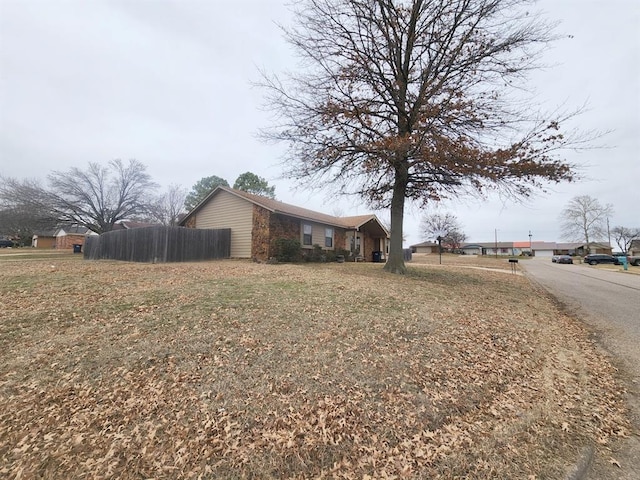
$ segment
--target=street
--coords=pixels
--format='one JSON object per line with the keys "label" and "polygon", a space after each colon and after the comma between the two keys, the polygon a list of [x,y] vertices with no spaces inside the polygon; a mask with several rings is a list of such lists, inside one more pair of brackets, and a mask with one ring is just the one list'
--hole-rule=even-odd
{"label": "street", "polygon": [[608,270],[604,267],[594,267],[582,264],[553,264],[550,258],[534,258],[520,263],[529,278],[541,285],[563,304],[567,311],[584,322],[596,335],[599,342],[613,358],[615,364],[623,371],[621,376],[629,391],[628,399],[635,428],[633,434],[618,454],[624,456],[621,469],[615,466],[616,470],[612,477],[611,466],[601,459],[597,461],[588,478],[604,478],[635,479],[640,478],[640,439],[639,435],[640,421],[640,275],[634,274],[640,267],[630,266],[631,272],[624,272]]}

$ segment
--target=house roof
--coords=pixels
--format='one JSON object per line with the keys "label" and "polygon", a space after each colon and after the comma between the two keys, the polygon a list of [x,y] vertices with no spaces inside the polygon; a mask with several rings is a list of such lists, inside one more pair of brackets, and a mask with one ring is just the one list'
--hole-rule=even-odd
{"label": "house roof", "polygon": [[475,248],[473,247],[492,248],[507,248],[513,248],[515,243],[511,242],[478,242],[476,243],[470,243],[462,245],[461,249]]}
{"label": "house roof", "polygon": [[90,233],[90,231],[87,227],[76,225],[67,225],[61,227],[56,231],[55,236],[61,236],[63,233],[67,235],[84,235]]}
{"label": "house roof", "polygon": [[384,233],[388,236],[389,232],[374,214],[340,217],[329,215],[292,205],[276,200],[223,186],[218,186],[202,201],[190,212],[184,217],[180,223],[184,225],[188,219],[204,206],[213,197],[223,191],[244,199],[252,203],[275,213],[294,217],[305,220],[348,229],[357,229],[370,222],[376,222]]}
{"label": "house roof", "polygon": [[555,242],[538,241],[534,241],[533,243],[532,241],[532,249],[535,250],[555,250],[557,247]]}
{"label": "house roof", "polygon": [[126,229],[139,228],[153,226],[158,226],[158,223],[153,223],[134,221],[127,220],[123,220],[114,224],[113,230],[121,230]]}
{"label": "house roof", "polygon": [[421,247],[437,247],[438,245],[437,243],[429,241],[426,241],[418,244],[412,245],[411,244],[410,248]]}

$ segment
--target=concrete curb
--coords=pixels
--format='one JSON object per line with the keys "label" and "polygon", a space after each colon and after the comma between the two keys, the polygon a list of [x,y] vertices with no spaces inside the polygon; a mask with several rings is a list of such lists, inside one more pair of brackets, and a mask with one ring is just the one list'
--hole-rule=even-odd
{"label": "concrete curb", "polygon": [[592,446],[587,446],[582,449],[580,453],[579,457],[575,465],[573,465],[565,477],[565,480],[583,480],[587,479],[588,471],[591,464],[595,455],[595,448]]}

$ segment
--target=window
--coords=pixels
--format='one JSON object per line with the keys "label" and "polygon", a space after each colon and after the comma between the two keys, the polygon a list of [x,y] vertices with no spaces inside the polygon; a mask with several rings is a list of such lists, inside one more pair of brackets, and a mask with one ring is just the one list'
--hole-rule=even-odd
{"label": "window", "polygon": [[325,228],[325,247],[333,247],[333,228]]}
{"label": "window", "polygon": [[306,246],[311,246],[312,244],[312,226],[309,224],[303,224],[303,245]]}

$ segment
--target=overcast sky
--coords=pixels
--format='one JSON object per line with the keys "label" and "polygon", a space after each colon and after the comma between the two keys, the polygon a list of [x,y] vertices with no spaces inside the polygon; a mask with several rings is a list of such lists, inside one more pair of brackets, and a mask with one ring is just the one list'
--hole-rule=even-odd
{"label": "overcast sky", "polygon": [[[269,180],[279,200],[326,213],[361,214],[371,211],[357,198],[331,198],[328,192],[297,191],[293,182],[281,179],[280,159],[284,147],[265,144],[255,137],[259,129],[268,125],[270,116],[262,110],[264,92],[252,86],[262,69],[275,73],[296,67],[294,57],[277,26],[291,21],[284,0],[0,0],[0,176],[45,179],[48,173],[94,162],[134,158],[148,165],[148,171],[159,185],[179,184],[188,189],[204,176],[217,175],[233,184],[238,175],[249,170]],[[523,206],[493,198],[487,200],[463,199],[440,207],[457,215],[470,241],[493,241],[497,229],[498,241],[525,241],[531,231],[534,240],[561,241],[558,214],[573,196],[589,195],[615,208],[610,224],[640,228],[640,0],[543,0],[538,3],[550,19],[560,20],[557,32],[566,35],[544,58],[553,68],[535,74],[532,81],[542,105],[589,106],[577,123],[581,128],[612,132],[602,141],[609,148],[567,153],[565,158],[582,166],[585,179],[577,184],[561,184]],[[419,232],[420,208],[410,205],[405,223],[406,245],[425,240]],[[388,212],[377,212],[382,219],[388,219]]]}

